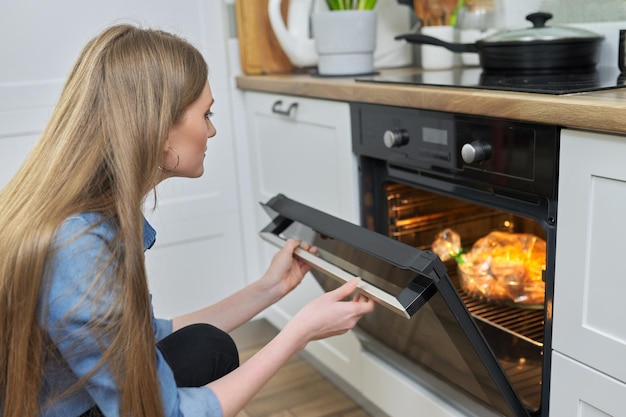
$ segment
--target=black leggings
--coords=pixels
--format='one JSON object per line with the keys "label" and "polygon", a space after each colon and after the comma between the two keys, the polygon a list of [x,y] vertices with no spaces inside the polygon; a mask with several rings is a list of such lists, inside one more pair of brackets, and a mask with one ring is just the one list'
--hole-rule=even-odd
{"label": "black leggings", "polygon": [[[159,342],[157,346],[172,370],[178,387],[198,387],[203,386],[229,373],[239,366],[239,356],[237,348],[231,337],[225,332],[211,325],[205,324],[193,324],[176,331]],[[93,408],[84,413],[79,417],[100,417],[104,416],[95,405]]]}

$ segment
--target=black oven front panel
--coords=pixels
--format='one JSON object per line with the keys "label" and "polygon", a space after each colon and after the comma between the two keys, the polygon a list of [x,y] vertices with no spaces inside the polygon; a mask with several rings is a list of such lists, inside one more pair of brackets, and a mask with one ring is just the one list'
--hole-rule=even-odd
{"label": "black oven front panel", "polygon": [[554,126],[530,125],[525,123],[472,116],[407,108],[363,104],[354,107],[352,123],[355,153],[368,156],[434,176],[440,176],[448,180],[473,183],[481,187],[503,192],[511,191],[552,197],[556,197],[556,161],[558,128]]}
{"label": "black oven front panel", "polygon": [[[434,250],[435,243],[443,232],[460,239],[449,259],[442,259],[448,271],[450,291],[445,300],[460,297],[463,308],[478,326],[481,338],[486,342],[525,409],[512,411],[486,401],[504,415],[547,417],[550,380],[551,319],[556,243],[559,127],[477,116],[361,103],[351,105],[353,150],[359,161],[361,222],[363,226],[423,251]],[[415,366],[415,376],[425,371],[446,382],[445,386],[455,386],[479,401],[485,400],[479,391],[489,392],[495,387],[484,379],[466,380],[459,378],[459,369],[448,365],[466,345],[456,338],[448,345],[445,333],[435,333],[429,308],[444,324],[451,321],[445,317],[447,310],[438,297],[446,292],[440,290],[410,322],[394,320],[387,311],[375,312],[362,320],[357,327],[370,341],[373,351],[379,345],[389,348],[393,355],[381,351],[381,355],[402,370],[408,369],[407,362]],[[462,252],[472,251],[474,244],[493,234],[510,238],[528,234],[540,239],[545,250],[540,256],[545,262],[523,278],[524,285],[530,284],[521,293],[524,303],[507,301],[520,299],[514,273],[502,274],[488,282],[481,276],[464,273]],[[496,250],[484,249],[482,253],[495,259],[511,271],[515,262],[513,256],[499,256]],[[453,333],[459,328],[445,325],[446,330]],[[491,268],[486,275],[493,276]]]}

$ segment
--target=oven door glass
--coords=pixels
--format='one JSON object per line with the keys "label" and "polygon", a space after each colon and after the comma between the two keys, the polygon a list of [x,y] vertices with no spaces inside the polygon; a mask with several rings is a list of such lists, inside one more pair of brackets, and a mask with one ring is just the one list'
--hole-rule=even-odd
{"label": "oven door glass", "polygon": [[407,320],[425,322],[423,337],[444,345],[431,351],[446,353],[439,357],[424,356],[421,360],[424,366],[442,374],[451,375],[449,382],[456,385],[484,404],[506,416],[527,416],[528,414],[448,276],[446,268],[442,261],[433,253],[415,248],[385,236],[334,217],[279,194],[262,205],[273,220],[259,233],[263,239],[279,247],[289,238],[298,239],[317,247],[319,252],[315,255],[297,248],[296,254],[330,279],[339,283],[354,277],[361,277],[360,291],[376,300],[379,308],[394,316],[400,314]]}

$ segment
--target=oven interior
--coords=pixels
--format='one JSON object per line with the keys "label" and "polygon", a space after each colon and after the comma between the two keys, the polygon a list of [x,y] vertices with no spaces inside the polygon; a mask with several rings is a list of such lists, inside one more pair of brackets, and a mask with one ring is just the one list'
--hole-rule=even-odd
{"label": "oven interior", "polygon": [[[408,321],[382,307],[360,320],[357,330],[366,348],[380,353],[380,345],[395,356],[383,353],[382,358],[411,378],[416,367],[458,388],[506,415],[512,415],[494,392],[497,390],[479,365],[480,359],[470,354],[471,348],[457,327],[451,324],[454,320],[441,294],[437,294]],[[442,230],[448,228],[454,229],[462,238],[462,248],[470,248],[477,239],[495,230],[519,233],[530,233],[545,239],[546,233],[540,223],[529,218],[389,180],[384,187],[387,230],[383,233],[394,239],[422,250],[429,250],[436,235]],[[545,313],[543,307],[522,307],[478,298],[465,292],[460,288],[455,259],[445,262],[448,274],[460,297],[526,409],[533,414],[539,414],[541,410]],[[314,271],[317,280],[327,291],[337,287],[336,281]]]}
{"label": "oven interior", "polygon": [[[517,233],[529,233],[545,239],[546,233],[540,224],[530,219],[505,212],[397,183],[386,183],[385,192],[387,198],[388,236],[423,250],[430,250],[430,245],[437,233],[446,228],[454,229],[461,237],[461,247],[470,248],[478,239],[495,230]],[[476,321],[503,368],[522,399],[531,409],[538,410],[541,400],[542,360],[544,325],[544,308],[530,308],[511,305],[478,298],[461,290],[455,259],[446,261],[448,274],[472,316]],[[371,327],[368,332],[376,332]]]}

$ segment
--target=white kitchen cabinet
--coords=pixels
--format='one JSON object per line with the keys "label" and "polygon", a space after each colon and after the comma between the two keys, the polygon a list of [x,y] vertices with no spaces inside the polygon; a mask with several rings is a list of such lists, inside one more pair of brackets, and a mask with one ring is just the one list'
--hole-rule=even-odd
{"label": "white kitchen cabinet", "polygon": [[580,417],[626,417],[626,408],[623,403],[626,396],[626,384],[595,370],[561,354],[554,352],[552,359],[552,368],[553,376],[551,385],[550,416],[559,417],[575,416]]}
{"label": "white kitchen cabinet", "polygon": [[[626,328],[624,321],[626,310],[624,299],[626,292],[626,277],[624,265],[624,237],[626,233],[626,163],[626,137],[563,129],[561,139],[555,289],[553,308],[553,347],[556,366],[552,367],[552,387],[551,408],[565,410],[585,402],[585,396],[572,393],[565,399],[561,394],[561,384],[573,383],[577,379],[560,372],[566,369],[572,374],[587,375],[602,373],[610,386],[626,383]],[[624,415],[624,398],[626,391],[622,386],[621,395],[604,397],[594,406],[600,410],[610,410],[619,405],[622,414],[607,415]],[[598,388],[588,379],[580,379],[582,385],[589,390],[584,393],[591,395]],[[586,414],[557,413],[553,415],[601,415],[590,411]],[[575,362],[564,365],[565,357]],[[560,404],[567,400],[571,404]]]}
{"label": "white kitchen cabinet", "polygon": [[[254,175],[252,185],[255,201],[264,203],[279,192],[300,202],[351,222],[358,223],[358,186],[356,160],[351,151],[351,134],[349,105],[344,103],[254,92],[244,92],[246,110],[250,160],[250,170]],[[307,351],[355,387],[359,385],[359,371],[358,362],[360,346],[354,335],[351,333],[308,344]],[[280,328],[307,302],[320,295],[324,292],[309,273],[297,288],[266,312],[266,317],[271,323]],[[257,238],[261,272],[265,270],[277,249]],[[253,211],[258,232],[271,220],[258,203]]]}

